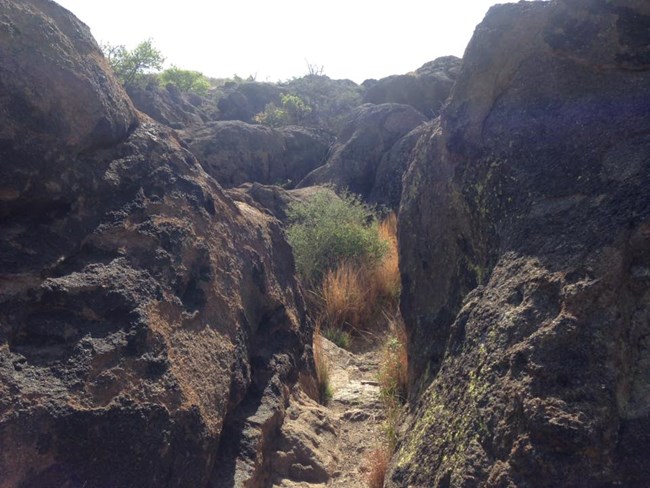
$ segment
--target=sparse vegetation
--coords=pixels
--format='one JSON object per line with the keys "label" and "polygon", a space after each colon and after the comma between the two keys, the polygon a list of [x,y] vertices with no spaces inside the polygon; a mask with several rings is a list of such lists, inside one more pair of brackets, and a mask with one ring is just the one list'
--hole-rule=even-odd
{"label": "sparse vegetation", "polygon": [[376,213],[372,208],[366,205],[356,196],[349,193],[342,193],[339,197],[331,190],[322,190],[308,201],[294,203],[288,210],[290,222],[287,232],[289,241],[293,247],[298,272],[304,282],[316,289],[327,271],[334,270],[342,261],[352,265],[363,265],[373,268],[386,252],[387,244],[379,237]]}
{"label": "sparse vegetation", "polygon": [[112,45],[108,43],[102,45],[102,50],[115,74],[124,86],[140,82],[143,80],[147,74],[158,71],[163,68],[164,58],[162,54],[154,45],[152,39],[148,39],[138,44],[133,50],[127,50],[124,45]]}
{"label": "sparse vegetation", "polygon": [[322,336],[329,340],[335,344],[339,347],[345,349],[349,349],[352,341],[351,334],[347,331],[340,328],[330,327],[322,330]]}
{"label": "sparse vegetation", "polygon": [[173,65],[161,73],[159,78],[161,83],[174,85],[183,91],[196,93],[200,95],[205,95],[211,86],[209,81],[201,72],[182,69]]}
{"label": "sparse vegetation", "polygon": [[367,458],[367,462],[369,469],[367,475],[367,483],[369,488],[383,488],[388,467],[390,460],[392,454],[386,446],[381,446],[370,453]]}
{"label": "sparse vegetation", "polygon": [[299,96],[290,94],[283,94],[281,97],[281,106],[279,107],[274,103],[267,104],[264,111],[254,116],[255,122],[273,127],[277,127],[289,125],[298,125],[302,123],[307,115],[312,111],[311,107],[306,104]]}
{"label": "sparse vegetation", "polygon": [[327,405],[331,399],[333,394],[332,388],[330,382],[330,372],[328,360],[324,353],[323,349],[322,338],[319,324],[314,331],[313,342],[313,351],[316,374],[316,379],[318,391],[319,401],[322,405]]}

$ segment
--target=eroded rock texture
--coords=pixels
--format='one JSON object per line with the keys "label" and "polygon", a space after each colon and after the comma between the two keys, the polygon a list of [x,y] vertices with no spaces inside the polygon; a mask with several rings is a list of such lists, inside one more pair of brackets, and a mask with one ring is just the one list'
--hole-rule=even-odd
{"label": "eroded rock texture", "polygon": [[206,171],[225,187],[237,186],[249,182],[281,185],[292,187],[312,170],[323,164],[329,148],[329,138],[319,132],[302,127],[292,126],[276,129],[261,125],[253,125],[238,121],[216,121],[183,133],[184,140],[190,149],[197,157]]}
{"label": "eroded rock texture", "polygon": [[459,71],[461,60],[454,56],[446,56],[427,63],[415,71],[404,75],[393,75],[376,81],[370,80],[363,83],[367,88],[363,101],[367,103],[379,104],[384,103],[397,103],[410,105],[427,117],[432,118],[438,115],[450,93]]}
{"label": "eroded rock texture", "polygon": [[[232,202],[169,131],[144,118],[138,121],[127,97],[114,80],[87,28],[63,9],[45,0],[0,3],[0,303],[0,487],[123,487],[208,486],[218,458],[228,460],[229,447],[238,441],[237,455],[254,467],[263,466],[266,433],[255,418],[282,419],[308,337],[301,295],[295,282],[291,251],[276,220],[245,203]],[[227,472],[224,486],[255,486],[256,469],[242,473]]]}
{"label": "eroded rock texture", "polygon": [[[360,195],[366,200],[374,190],[375,195],[379,197],[377,203],[386,204],[395,199],[399,202],[399,195],[401,188],[401,173],[404,169],[402,162],[407,160],[398,158],[396,163],[391,160],[385,162],[384,156],[391,151],[396,151],[400,154],[408,154],[410,147],[408,143],[402,145],[399,141],[426,120],[424,116],[408,105],[386,103],[378,105],[364,104],[353,111],[338,135],[336,143],[332,146],[326,163],[312,171],[299,183],[298,187],[306,187],[321,184],[331,184]],[[376,182],[384,182],[388,180],[391,187],[383,196],[375,190]],[[380,171],[390,174],[387,179]],[[393,174],[397,166],[399,175]]]}
{"label": "eroded rock texture", "polygon": [[650,477],[650,348],[650,80],[650,4],[644,1],[563,0],[548,2],[524,2],[492,8],[470,42],[449,105],[416,145],[416,156],[405,179],[399,232],[403,285],[402,309],[408,328],[412,382],[418,394],[416,418],[394,460],[388,486],[437,487],[646,486]]}

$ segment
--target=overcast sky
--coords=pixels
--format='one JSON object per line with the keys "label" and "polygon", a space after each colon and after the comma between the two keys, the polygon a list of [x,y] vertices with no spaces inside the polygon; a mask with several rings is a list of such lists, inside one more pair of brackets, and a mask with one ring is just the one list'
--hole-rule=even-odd
{"label": "overcast sky", "polygon": [[89,25],[97,41],[128,45],[130,49],[143,39],[151,38],[167,59],[167,64],[200,71],[209,76],[229,77],[235,74],[243,77],[256,76],[258,81],[277,81],[307,74],[307,63],[324,67],[324,73],[332,78],[349,78],[359,83],[366,79],[406,73],[437,57],[450,54],[461,56],[475,28],[495,0],[408,0],[392,1],[370,0],[330,0],[323,2],[304,0],[185,0],[181,1],[159,0],[56,0]]}

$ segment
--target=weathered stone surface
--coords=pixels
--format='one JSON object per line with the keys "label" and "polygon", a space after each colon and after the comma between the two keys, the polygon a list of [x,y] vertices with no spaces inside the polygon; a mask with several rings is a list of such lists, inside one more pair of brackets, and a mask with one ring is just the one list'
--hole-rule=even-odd
{"label": "weathered stone surface", "polygon": [[415,71],[404,75],[393,75],[376,81],[368,79],[364,84],[367,88],[363,98],[364,103],[380,104],[385,103],[396,103],[409,105],[429,118],[437,117],[449,95],[459,71],[461,60],[454,56],[446,56],[427,63]]}
{"label": "weathered stone surface", "polygon": [[402,308],[408,329],[411,382],[417,387],[416,419],[394,460],[388,486],[439,487],[645,486],[650,475],[646,445],[650,438],[649,355],[645,337],[650,333],[650,117],[650,4],[638,1],[559,0],[550,2],[529,2],[493,7],[470,41],[449,105],[416,146],[416,156],[406,177],[399,222],[400,256],[403,278]]}
{"label": "weathered stone surface", "polygon": [[210,100],[195,94],[183,92],[173,85],[159,86],[155,83],[146,86],[130,85],[126,87],[127,92],[136,108],[148,115],[156,121],[175,129],[186,129],[202,125],[209,120],[215,120],[217,116],[216,104]]}
{"label": "weathered stone surface", "polygon": [[353,111],[332,148],[326,164],[314,170],[301,181],[298,186],[303,187],[331,183],[338,187],[345,188],[366,198],[371,194],[378,176],[377,172],[384,156],[400,139],[425,121],[425,117],[410,106],[395,104],[384,104],[378,105],[364,104]]}
{"label": "weathered stone surface", "polygon": [[270,83],[265,83],[250,81],[238,84],[232,83],[232,87],[228,87],[223,97],[219,100],[218,106],[220,113],[220,120],[237,120],[251,123],[254,116],[259,113],[264,111],[267,104],[271,103],[280,104],[281,89],[275,85]]}
{"label": "weathered stone surface", "polygon": [[[53,2],[32,0],[0,3],[0,82],[2,86],[0,238],[0,487],[108,487],[208,486],[217,457],[225,458],[230,444],[247,435],[251,450],[238,453],[256,462],[266,455],[264,425],[251,420],[251,404],[281,421],[289,389],[307,364],[304,345],[311,343],[301,295],[295,279],[292,254],[277,220],[247,204],[230,200],[170,132],[145,118],[136,127],[131,103],[108,71],[86,28]],[[239,474],[235,471],[223,486],[233,486]]]}
{"label": "weathered stone surface", "polygon": [[185,132],[183,137],[189,148],[198,158],[206,171],[225,187],[237,186],[247,182],[256,182],[266,184],[282,184],[289,187],[293,186],[312,170],[323,163],[329,147],[329,138],[306,128],[293,126],[275,129],[261,125],[253,125],[238,121],[219,121]]}

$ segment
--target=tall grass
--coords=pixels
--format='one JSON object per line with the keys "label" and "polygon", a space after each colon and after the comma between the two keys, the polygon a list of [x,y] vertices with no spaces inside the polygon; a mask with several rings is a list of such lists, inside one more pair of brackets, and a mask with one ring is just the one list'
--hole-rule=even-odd
{"label": "tall grass", "polygon": [[321,333],[320,324],[317,324],[313,338],[313,351],[316,374],[316,379],[319,401],[322,405],[327,405],[332,398],[333,394],[330,378],[330,366],[327,358],[323,350],[322,336]]}
{"label": "tall grass", "polygon": [[389,462],[392,454],[386,446],[380,446],[380,447],[372,451],[367,458],[367,461],[369,469],[367,475],[367,483],[369,488],[383,488],[388,467]]}
{"label": "tall grass", "polygon": [[385,252],[379,261],[342,261],[334,268],[327,271],[323,278],[319,295],[321,299],[320,309],[327,329],[343,329],[355,331],[366,329],[373,323],[381,319],[383,315],[394,313],[398,304],[400,285],[396,231],[396,216],[392,214],[378,225],[377,230],[380,241],[385,244]]}

